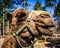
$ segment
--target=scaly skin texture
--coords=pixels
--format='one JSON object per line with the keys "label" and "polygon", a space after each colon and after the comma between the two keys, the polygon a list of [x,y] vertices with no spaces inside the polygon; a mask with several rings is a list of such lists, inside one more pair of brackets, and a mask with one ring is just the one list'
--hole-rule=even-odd
{"label": "scaly skin texture", "polygon": [[[40,11],[42,10],[38,11],[34,11],[30,19],[29,23],[26,22],[26,20],[28,16],[31,11],[30,11],[23,9],[19,9],[15,10],[12,14],[12,20],[11,25],[12,23],[10,30],[11,31],[10,34],[12,35],[14,33],[26,23],[26,25],[31,27],[33,29],[34,33],[32,36],[27,27],[23,30],[21,34],[18,35],[18,37],[22,45],[22,46],[27,47],[25,46],[30,46],[31,44],[31,40],[33,40],[33,38],[37,36],[48,35],[52,35],[53,34],[53,30],[49,30],[56,25],[54,23],[54,22],[51,17],[49,13],[45,11]],[[18,46],[16,39],[12,36],[8,36],[10,37],[6,37],[4,44],[3,43],[2,48],[16,48],[17,44]],[[11,44],[11,41],[14,41],[12,43],[16,44],[11,46],[15,46],[14,47],[10,47],[9,45],[6,45],[10,43]],[[7,38],[12,38],[8,40]]]}

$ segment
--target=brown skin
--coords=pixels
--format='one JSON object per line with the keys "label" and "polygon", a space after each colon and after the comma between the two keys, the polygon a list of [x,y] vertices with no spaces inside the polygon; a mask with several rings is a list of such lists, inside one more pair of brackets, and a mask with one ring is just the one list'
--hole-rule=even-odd
{"label": "brown skin", "polygon": [[14,37],[10,35],[6,37],[3,44],[1,48],[15,48],[16,46],[16,41]]}
{"label": "brown skin", "polygon": [[45,11],[35,11],[35,14],[37,14],[37,12],[42,12],[36,16],[33,16],[32,14],[32,19],[34,22],[36,27],[38,28],[39,32],[41,32],[43,34],[52,35],[53,34],[53,30],[51,30],[49,29],[55,26],[54,22],[49,14]]}
{"label": "brown skin", "polygon": [[[30,21],[29,23],[34,31],[34,35],[32,36],[29,32],[27,28],[26,29],[24,29],[24,31],[22,31],[22,33],[18,36],[20,40],[21,43],[23,46],[28,46],[31,45],[31,40],[33,40],[33,36],[35,37],[35,36],[39,36],[39,34],[44,34],[44,35],[52,35],[53,34],[53,31],[50,30],[51,27],[54,27],[55,25],[50,15],[51,15],[46,12],[46,11],[34,11],[34,13],[33,13]],[[26,23],[26,20],[30,12],[25,10],[26,12],[25,13],[26,13],[26,17],[25,14],[24,15],[23,17],[21,17],[21,12],[22,10],[19,11],[19,9],[16,11],[13,12],[12,16],[14,17],[12,18],[12,25],[17,26],[16,28],[18,27],[18,28],[21,28],[22,25],[24,25]],[[16,39],[12,36],[13,38],[11,38],[11,36],[8,37],[11,38],[11,39],[8,40],[8,42],[7,41],[4,42],[4,44],[2,45],[3,46],[3,48],[5,48],[5,46],[6,46],[6,48],[9,48],[10,47],[10,48],[12,48],[12,47],[10,47],[9,45],[6,45],[6,43],[9,44],[8,42],[11,42],[12,40],[11,39],[13,39],[14,42],[13,43],[15,43],[15,45],[18,45],[16,44],[17,42],[16,42]],[[21,20],[19,20],[20,18],[19,18],[19,15],[22,19]],[[6,37],[6,40],[7,40],[7,37]],[[18,25],[17,23],[19,23]],[[15,46],[14,48],[16,48]],[[16,12],[16,15],[15,12]],[[24,13],[24,11],[23,12]],[[38,14],[38,13],[40,13]],[[11,32],[13,32],[11,31]],[[18,11],[18,12],[17,11]],[[27,14],[28,13],[28,14]],[[15,14],[15,15],[14,14]],[[50,28],[49,28],[50,27]],[[11,40],[11,41],[10,40]],[[8,46],[9,46],[9,47]]]}

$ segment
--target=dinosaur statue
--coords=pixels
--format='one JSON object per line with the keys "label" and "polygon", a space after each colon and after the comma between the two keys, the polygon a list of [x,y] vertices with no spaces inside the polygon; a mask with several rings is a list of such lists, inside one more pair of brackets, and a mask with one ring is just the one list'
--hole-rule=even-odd
{"label": "dinosaur statue", "polygon": [[[25,9],[21,9],[19,8],[14,11],[13,12],[11,15],[12,16],[10,21],[11,23],[10,22],[11,27],[10,28],[10,32],[8,34],[10,33],[10,35],[6,36],[6,37],[3,44],[1,48],[32,48],[33,45],[36,40],[36,38],[43,36],[41,35],[46,35],[50,36],[53,35],[53,30],[52,29],[55,25],[53,20],[52,20],[51,16],[48,12],[40,10],[39,11],[33,10],[34,11],[29,11]],[[9,14],[6,15],[9,16]]]}

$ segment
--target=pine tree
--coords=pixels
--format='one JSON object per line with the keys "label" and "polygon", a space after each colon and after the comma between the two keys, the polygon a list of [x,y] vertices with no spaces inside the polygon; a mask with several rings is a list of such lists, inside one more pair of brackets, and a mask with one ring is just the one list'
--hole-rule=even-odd
{"label": "pine tree", "polygon": [[34,6],[34,10],[45,10],[45,8],[41,6],[41,2],[40,4],[39,0],[37,0],[37,1]]}

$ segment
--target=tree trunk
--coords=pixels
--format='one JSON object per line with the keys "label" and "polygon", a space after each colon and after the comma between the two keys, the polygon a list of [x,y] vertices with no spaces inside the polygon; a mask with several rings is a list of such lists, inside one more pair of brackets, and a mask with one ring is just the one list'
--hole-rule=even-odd
{"label": "tree trunk", "polygon": [[58,22],[60,28],[60,19],[59,15],[60,16],[57,10],[57,16],[58,14],[57,18],[58,17]]}
{"label": "tree trunk", "polygon": [[4,6],[3,8],[3,37],[4,35]]}

